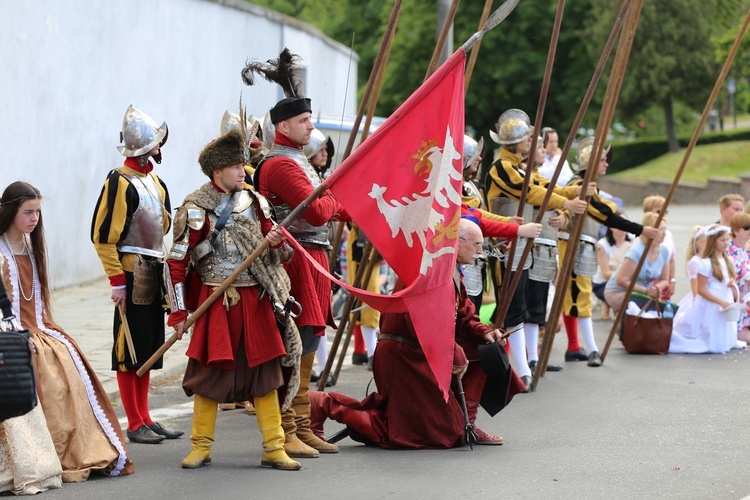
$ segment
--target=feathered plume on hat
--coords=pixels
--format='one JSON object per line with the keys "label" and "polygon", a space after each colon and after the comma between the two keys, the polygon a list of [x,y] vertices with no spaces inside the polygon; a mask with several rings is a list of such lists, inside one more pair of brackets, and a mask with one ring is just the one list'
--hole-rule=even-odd
{"label": "feathered plume on hat", "polygon": [[305,112],[311,112],[311,100],[301,96],[302,83],[299,77],[299,67],[300,56],[293,53],[286,47],[276,59],[272,59],[265,62],[254,60],[249,60],[241,72],[241,77],[246,85],[251,86],[255,84],[255,75],[259,74],[268,81],[276,83],[281,86],[286,97],[277,103],[271,110],[271,119],[274,124]]}

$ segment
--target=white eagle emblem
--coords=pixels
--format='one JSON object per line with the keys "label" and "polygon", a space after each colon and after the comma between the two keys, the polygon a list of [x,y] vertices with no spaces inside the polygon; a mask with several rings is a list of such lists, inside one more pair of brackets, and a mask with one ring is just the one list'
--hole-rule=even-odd
{"label": "white eagle emblem", "polygon": [[[435,145],[431,145],[421,152],[417,166],[422,166],[429,174],[425,181],[424,188],[398,200],[394,199],[386,200],[385,195],[388,187],[373,183],[369,196],[375,200],[379,211],[384,216],[394,238],[401,232],[404,236],[407,246],[414,247],[414,236],[420,241],[423,251],[420,273],[424,275],[436,257],[448,253],[454,253],[454,248],[449,245],[430,252],[427,247],[427,237],[429,232],[434,232],[439,223],[444,222],[444,216],[433,208],[433,202],[446,209],[452,205],[459,206],[461,202],[460,182],[462,178],[462,172],[454,166],[453,161],[461,158],[461,154],[456,150],[449,126],[447,127],[444,146],[442,150]],[[458,190],[453,186],[459,186]]]}

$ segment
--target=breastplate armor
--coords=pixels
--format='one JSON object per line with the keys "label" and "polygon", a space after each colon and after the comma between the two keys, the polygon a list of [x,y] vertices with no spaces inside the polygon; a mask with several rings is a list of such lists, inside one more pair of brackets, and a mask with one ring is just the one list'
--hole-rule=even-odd
{"label": "breastplate armor", "polygon": [[158,187],[152,175],[139,176],[134,174],[128,175],[123,174],[137,191],[139,199],[138,207],[133,214],[129,226],[128,235],[117,244],[119,252],[144,255],[161,259],[165,257],[165,249],[163,241],[164,215]]}
{"label": "breastplate armor", "polygon": [[[211,286],[220,286],[244,260],[235,243],[226,229],[235,223],[230,216],[225,227],[218,234],[213,244],[213,250],[198,262],[198,268],[203,284]],[[253,198],[245,191],[241,191],[232,213],[244,215],[254,221],[258,220],[253,204]],[[231,195],[222,195],[222,200],[213,212],[207,213],[211,231],[215,228],[220,215]],[[255,285],[258,283],[246,268],[235,280],[232,286],[238,287]]]}
{"label": "breastplate armor", "polygon": [[[318,248],[331,249],[329,238],[330,230],[330,223],[320,226],[314,226],[298,216],[286,229],[294,236],[294,238],[304,246]],[[321,182],[319,177],[301,150],[274,144],[266,158],[266,159],[279,156],[288,157],[298,164],[310,182],[313,189],[317,188]],[[285,203],[274,207],[277,219],[281,223],[292,211],[294,208]]]}

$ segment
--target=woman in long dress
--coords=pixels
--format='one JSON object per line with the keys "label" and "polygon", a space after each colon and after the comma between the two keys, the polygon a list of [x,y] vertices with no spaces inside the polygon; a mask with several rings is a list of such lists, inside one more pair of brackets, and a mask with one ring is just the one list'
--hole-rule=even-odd
{"label": "woman in long dress", "polygon": [[93,370],[75,341],[53,322],[49,312],[50,296],[41,212],[41,195],[37,189],[25,182],[15,182],[6,188],[0,201],[0,253],[3,261],[0,274],[11,301],[14,314],[23,328],[29,330],[35,350],[35,368],[40,405],[29,414],[3,422],[0,434],[0,491],[10,491],[16,494],[29,494],[59,486],[60,476],[64,482],[84,482],[93,470],[112,476],[133,473],[133,464],[127,457],[122,433],[114,410]]}
{"label": "woman in long dress", "polygon": [[669,353],[725,353],[737,345],[737,328],[736,321],[727,321],[727,316],[722,310],[730,306],[734,301],[730,285],[736,277],[734,266],[727,252],[730,236],[730,229],[726,226],[714,224],[705,229],[706,245],[698,264],[697,275],[697,294],[691,306],[675,321],[669,349]]}

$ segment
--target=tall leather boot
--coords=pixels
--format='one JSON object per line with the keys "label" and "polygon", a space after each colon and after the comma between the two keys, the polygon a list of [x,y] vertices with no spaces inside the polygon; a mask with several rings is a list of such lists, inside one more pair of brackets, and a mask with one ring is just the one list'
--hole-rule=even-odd
{"label": "tall leather boot", "polygon": [[338,393],[327,393],[313,390],[310,394],[311,405],[314,407],[313,416],[316,427],[322,424],[327,417],[345,425],[352,430],[374,444],[380,443],[380,438],[373,428],[369,413],[365,410],[359,410],[346,405],[349,401],[353,405],[359,404],[359,401],[354,398]]}
{"label": "tall leather boot", "polygon": [[315,458],[319,457],[319,451],[302,442],[296,435],[297,429],[295,422],[295,413],[292,407],[285,411],[281,412],[281,424],[285,434],[285,440],[284,449],[289,456],[296,458]]}
{"label": "tall leather boot", "polygon": [[297,393],[292,402],[292,407],[295,415],[294,420],[297,428],[296,433],[297,437],[305,444],[313,448],[321,453],[338,453],[340,448],[336,445],[322,440],[311,431],[310,426],[310,411],[309,390],[312,368],[315,356],[315,352],[311,352],[302,356],[300,367],[300,386]]}
{"label": "tall leather boot", "polygon": [[211,447],[214,441],[216,419],[218,410],[218,403],[208,398],[195,394],[194,399],[194,410],[191,435],[192,449],[188,456],[182,460],[181,464],[182,468],[191,469],[198,468],[211,463]]}
{"label": "tall leather boot", "polygon": [[283,470],[299,470],[302,466],[288,456],[284,448],[285,436],[281,426],[281,416],[277,392],[274,390],[261,397],[255,397],[254,401],[257,417],[258,427],[263,437],[263,450],[261,462],[261,466]]}

